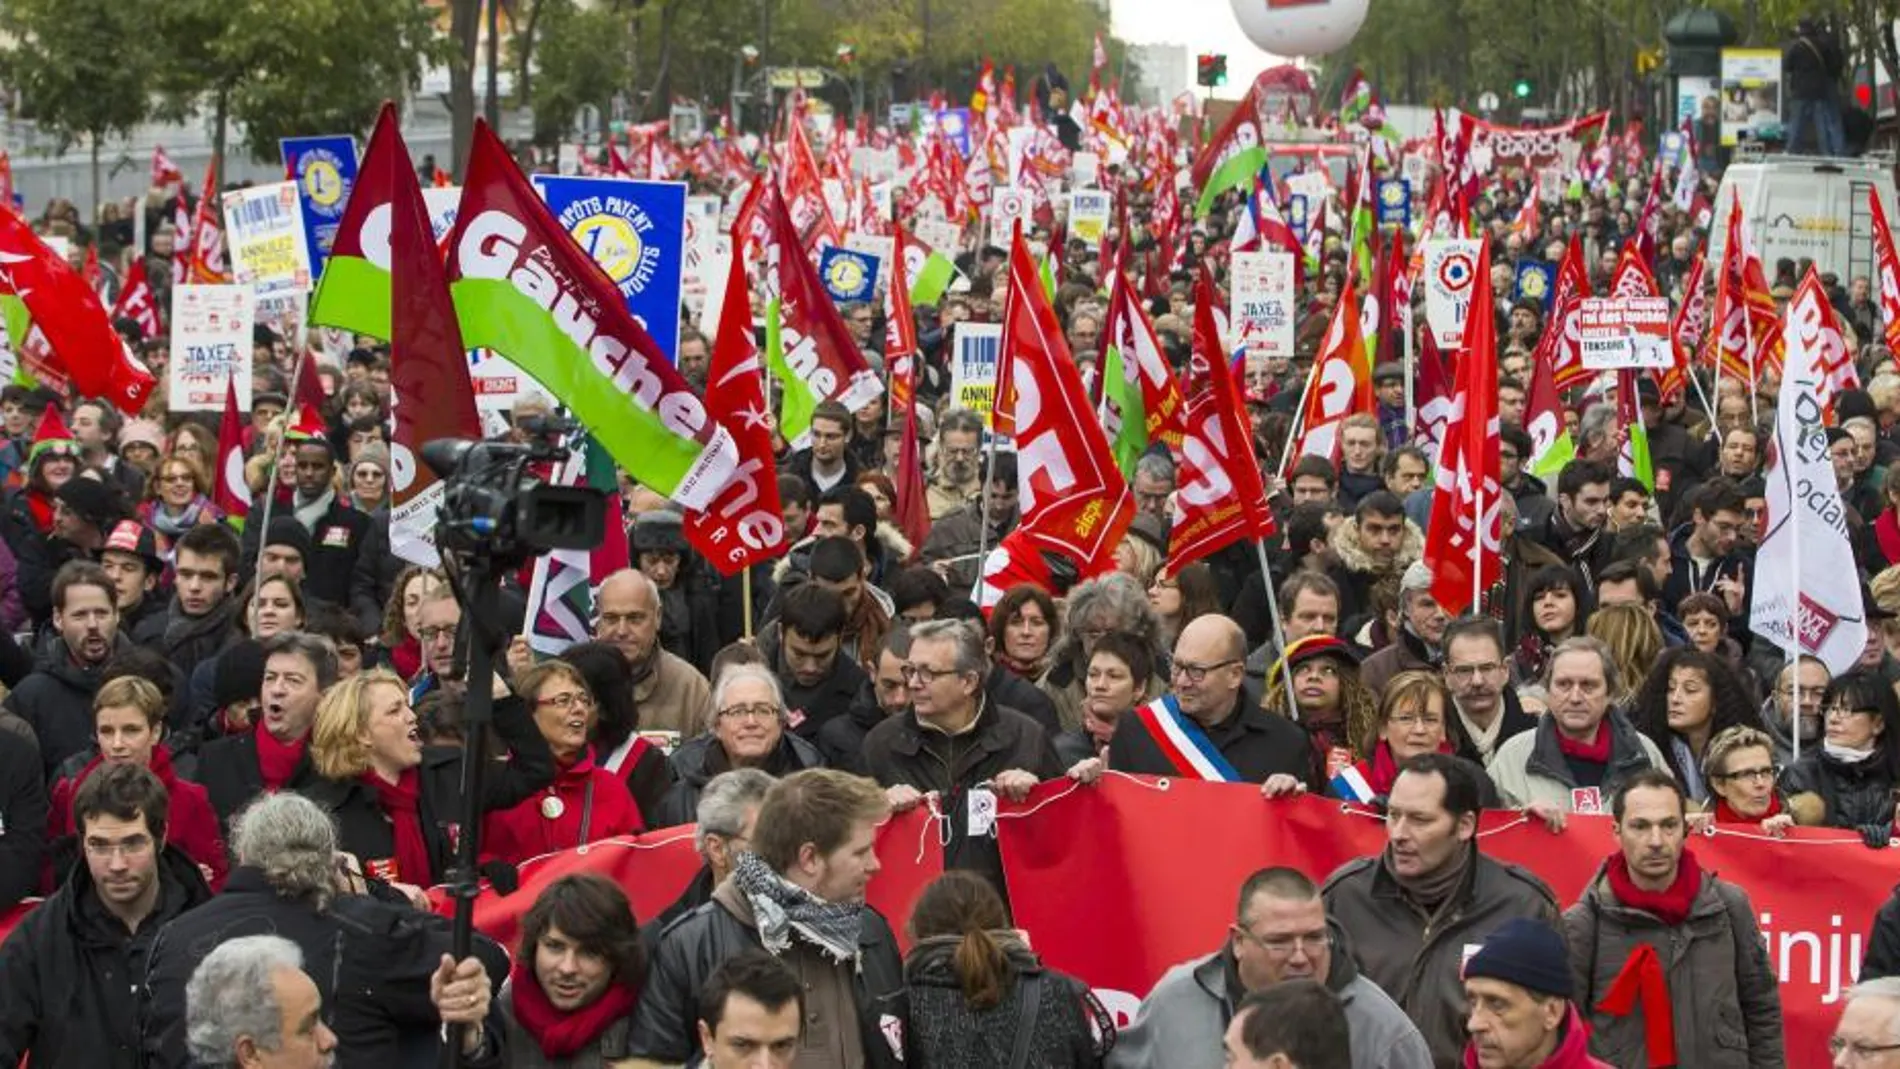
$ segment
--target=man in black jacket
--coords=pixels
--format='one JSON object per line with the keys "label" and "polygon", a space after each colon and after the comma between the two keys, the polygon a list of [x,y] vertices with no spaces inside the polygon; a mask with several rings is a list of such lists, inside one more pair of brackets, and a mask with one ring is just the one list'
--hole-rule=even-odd
{"label": "man in black jacket", "polygon": [[[389,591],[383,563],[390,551],[386,529],[366,514],[336,499],[333,483],[335,463],[330,445],[320,437],[309,437],[296,444],[295,493],[288,511],[309,533],[311,548],[305,559],[304,594],[309,597],[349,608],[368,629],[379,626]],[[260,548],[262,524],[249,524],[243,540],[244,575],[253,573]]]}
{"label": "man in black jacket", "polygon": [[198,775],[226,832],[237,813],[261,794],[282,789],[305,789],[317,779],[306,748],[321,697],[339,678],[335,650],[326,640],[300,632],[285,632],[269,637],[262,646],[263,671],[253,729],[216,740],[202,748]]}
{"label": "man in black jacket", "polygon": [[807,740],[815,740],[825,723],[848,714],[866,682],[864,672],[854,659],[843,652],[843,634],[846,623],[845,601],[837,592],[810,581],[795,587],[782,598],[778,628],[761,632],[759,646],[781,683],[787,710],[786,728]]}
{"label": "man in black jacket", "polygon": [[1816,154],[1826,156],[1846,155],[1846,147],[1839,93],[1839,82],[1845,63],[1838,36],[1814,18],[1808,17],[1798,21],[1794,37],[1782,54],[1788,97],[1788,121],[1785,131],[1785,144],[1789,152],[1806,152],[1804,135],[1811,126],[1815,135]]}
{"label": "man in black jacket", "polygon": [[816,1064],[901,1069],[904,1031],[902,965],[894,934],[881,914],[862,902],[868,881],[879,869],[875,851],[876,828],[890,813],[884,794],[873,782],[846,773],[823,769],[799,772],[775,784],[760,808],[751,853],[741,853],[733,873],[714,890],[712,900],[664,929],[634,1019],[631,1043],[633,1058],[675,1065],[688,1061],[697,1046],[698,993],[720,963],[743,951],[761,946],[795,970],[806,993],[806,1024],[801,1056]]}
{"label": "man in black jacket", "polygon": [[1004,891],[1000,855],[988,824],[993,823],[995,799],[981,796],[990,789],[1020,802],[1040,780],[1061,777],[1064,768],[1043,728],[1021,712],[991,703],[983,687],[989,668],[982,630],[974,622],[949,620],[923,622],[910,629],[911,647],[902,669],[910,700],[910,711],[890,716],[866,734],[861,755],[867,772],[885,788],[895,811],[913,809],[928,794],[938,794],[940,808],[949,818],[951,840],[945,850],[945,866],[972,869],[990,878],[1000,892]]}
{"label": "man in black jacket", "polygon": [[[185,1043],[186,985],[195,967],[212,949],[236,937],[269,933],[287,938],[302,950],[306,971],[319,986],[326,1023],[338,1036],[338,1065],[412,1065],[438,1044],[439,1013],[430,998],[429,978],[451,947],[448,921],[369,894],[359,879],[339,873],[333,860],[338,847],[335,827],[319,806],[292,791],[262,799],[243,813],[232,842],[237,864],[220,896],[158,931],[143,978],[140,1044],[148,1069],[182,1069],[189,1064]],[[508,972],[506,953],[478,933],[473,946],[493,982],[499,984]]]}
{"label": "man in black jacket", "polygon": [[48,780],[66,759],[87,749],[92,740],[92,697],[97,691],[103,666],[116,651],[127,646],[118,633],[117,591],[112,581],[96,563],[74,560],[61,567],[52,584],[54,630],[40,647],[35,671],[7,696],[4,707],[20,716],[34,731]]}
{"label": "man in black jacket", "polygon": [[10,909],[35,891],[46,840],[49,804],[44,772],[32,741],[25,733],[0,725],[0,910]]}
{"label": "man in black jacket", "polygon": [[0,948],[0,1064],[11,1066],[30,1054],[33,1069],[140,1069],[137,1002],[149,951],[160,926],[212,897],[195,863],[165,844],[168,795],[159,779],[141,764],[103,767],[82,785],[74,801],[73,818],[84,852],[84,864],[75,866],[68,881],[24,920]]}
{"label": "man in black jacket", "polygon": [[232,632],[239,606],[233,594],[239,584],[240,550],[238,536],[222,524],[204,524],[193,527],[178,539],[175,547],[174,594],[161,640],[163,651],[188,680],[199,662],[211,658],[221,649]]}

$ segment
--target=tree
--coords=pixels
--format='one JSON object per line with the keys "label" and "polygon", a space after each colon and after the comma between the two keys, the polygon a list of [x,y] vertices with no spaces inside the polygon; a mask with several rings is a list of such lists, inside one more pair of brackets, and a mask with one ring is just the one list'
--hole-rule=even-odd
{"label": "tree", "polygon": [[223,158],[229,122],[235,120],[243,126],[245,148],[254,160],[276,160],[281,135],[366,130],[384,99],[398,98],[417,84],[425,60],[438,50],[427,8],[410,0],[161,0],[143,32],[155,38],[159,57],[153,84],[160,94],[162,115],[179,118],[210,108],[215,152]]}
{"label": "tree", "polygon": [[127,134],[150,114],[145,87],[152,56],[143,33],[149,5],[133,0],[7,0],[0,4],[0,37],[10,44],[0,55],[0,77],[20,95],[22,111],[58,139],[61,152],[83,138],[89,143],[91,170],[91,204],[81,217],[90,219],[101,200],[101,141],[110,136]]}
{"label": "tree", "polygon": [[608,6],[582,7],[573,0],[538,0],[536,12],[539,24],[536,51],[539,69],[534,84],[535,140],[546,145],[562,139],[580,107],[595,104],[606,117],[615,92],[632,85],[634,41],[629,16]]}

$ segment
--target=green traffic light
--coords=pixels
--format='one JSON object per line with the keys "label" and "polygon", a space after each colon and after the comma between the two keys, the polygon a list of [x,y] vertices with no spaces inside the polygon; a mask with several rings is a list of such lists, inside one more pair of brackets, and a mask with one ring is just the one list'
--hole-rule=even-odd
{"label": "green traffic light", "polygon": [[1531,83],[1527,80],[1520,79],[1514,85],[1513,90],[1514,96],[1520,99],[1524,99],[1530,97],[1532,93],[1532,88]]}

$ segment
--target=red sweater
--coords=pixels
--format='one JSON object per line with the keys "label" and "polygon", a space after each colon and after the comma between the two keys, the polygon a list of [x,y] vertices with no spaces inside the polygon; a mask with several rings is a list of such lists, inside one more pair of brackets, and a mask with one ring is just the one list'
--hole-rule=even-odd
{"label": "red sweater", "polygon": [[[621,777],[595,766],[590,748],[574,764],[560,767],[553,784],[511,808],[489,814],[483,824],[482,857],[517,864],[531,858],[581,845],[581,819],[587,804],[588,786],[592,784],[592,803],[586,842],[641,832],[645,828],[638,808]],[[544,806],[552,799],[559,799],[559,815],[550,818]]]}
{"label": "red sweater", "polygon": [[[154,749],[149,768],[165,786],[169,796],[166,841],[179,848],[194,862],[210,870],[209,882],[214,893],[222,889],[228,870],[228,858],[219,834],[219,823],[204,786],[176,777],[168,748],[160,744]],[[50,797],[48,837],[55,840],[74,834],[72,806],[79,788],[104,760],[96,755],[76,776],[63,778],[54,784]],[[44,882],[49,889],[56,887],[61,874],[52,873],[50,858]]]}

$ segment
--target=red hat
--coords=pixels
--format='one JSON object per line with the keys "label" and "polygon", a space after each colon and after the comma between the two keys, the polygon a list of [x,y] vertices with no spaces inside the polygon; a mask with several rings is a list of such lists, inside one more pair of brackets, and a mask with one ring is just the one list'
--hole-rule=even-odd
{"label": "red hat", "polygon": [[1360,661],[1352,646],[1337,637],[1329,635],[1310,635],[1289,643],[1281,658],[1270,668],[1266,682],[1270,688],[1283,672],[1289,673],[1300,665],[1320,657],[1329,657],[1338,661],[1342,667],[1357,668]]}
{"label": "red hat", "polygon": [[286,429],[285,440],[294,442],[313,441],[328,446],[326,425],[313,406],[306,403],[298,407],[295,421]]}
{"label": "red hat", "polygon": [[28,452],[29,465],[43,455],[47,453],[73,455],[77,452],[76,441],[60,414],[57,406],[49,404],[44,411]]}

